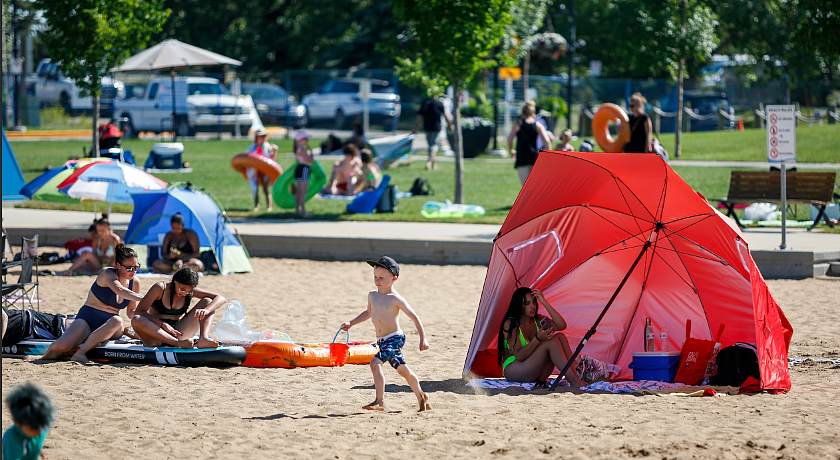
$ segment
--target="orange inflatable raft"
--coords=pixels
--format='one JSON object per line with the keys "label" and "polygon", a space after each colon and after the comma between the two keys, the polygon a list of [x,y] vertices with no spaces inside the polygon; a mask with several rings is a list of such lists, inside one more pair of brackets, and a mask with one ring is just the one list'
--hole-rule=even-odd
{"label": "orange inflatable raft", "polygon": [[246,153],[241,153],[234,156],[231,161],[231,165],[235,170],[239,172],[247,179],[247,168],[253,168],[268,176],[272,185],[276,181],[283,171],[281,166],[273,160],[267,157],[260,155],[253,155]]}
{"label": "orange inflatable raft", "polygon": [[[240,346],[245,348],[247,352],[247,357],[243,365],[248,367],[271,368],[321,367],[331,367],[330,358],[330,343],[312,344],[273,342],[223,341],[224,346]],[[347,364],[369,364],[371,360],[378,351],[373,342],[350,342]]]}
{"label": "orange inflatable raft", "polygon": [[[598,144],[604,152],[615,153],[621,153],[624,145],[629,141],[631,135],[628,116],[622,108],[612,103],[606,103],[601,105],[595,114],[592,120],[593,135]],[[610,133],[608,124],[611,121],[615,124],[617,132],[617,137],[613,138]]]}

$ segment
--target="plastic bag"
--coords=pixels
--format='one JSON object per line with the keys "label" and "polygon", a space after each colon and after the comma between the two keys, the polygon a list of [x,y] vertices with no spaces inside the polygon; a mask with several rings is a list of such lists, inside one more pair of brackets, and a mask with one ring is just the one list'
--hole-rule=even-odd
{"label": "plastic bag", "polygon": [[770,214],[778,208],[775,204],[759,202],[760,203],[753,203],[744,209],[744,218],[748,220],[759,221],[769,220]]}
{"label": "plastic bag", "polygon": [[222,316],[222,320],[213,327],[214,334],[217,340],[222,341],[279,342],[295,342],[287,333],[270,330],[260,332],[252,330],[247,327],[247,313],[241,302],[233,300],[226,307]]}

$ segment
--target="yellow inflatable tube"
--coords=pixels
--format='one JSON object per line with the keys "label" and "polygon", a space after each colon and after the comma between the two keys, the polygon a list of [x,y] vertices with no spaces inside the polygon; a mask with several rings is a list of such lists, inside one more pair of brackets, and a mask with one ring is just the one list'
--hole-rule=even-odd
{"label": "yellow inflatable tube", "polygon": [[[622,108],[612,103],[605,103],[598,109],[593,118],[592,123],[593,135],[598,144],[604,152],[614,153],[618,153],[622,152],[624,144],[628,143],[631,135],[628,116]],[[610,121],[614,122],[617,130],[617,137],[613,138],[610,133],[608,124]]]}
{"label": "yellow inflatable tube", "polygon": [[235,170],[239,172],[247,179],[247,168],[253,168],[269,177],[271,184],[274,184],[283,171],[281,166],[273,160],[267,157],[259,155],[252,155],[245,153],[241,153],[234,156],[231,161],[231,165]]}

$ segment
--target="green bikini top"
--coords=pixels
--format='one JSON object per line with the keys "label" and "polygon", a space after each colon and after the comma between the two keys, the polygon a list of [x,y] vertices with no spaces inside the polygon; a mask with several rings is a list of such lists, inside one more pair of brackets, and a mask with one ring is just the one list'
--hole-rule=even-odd
{"label": "green bikini top", "polygon": [[[523,347],[527,346],[529,342],[525,339],[524,335],[522,332],[521,327],[519,327],[519,335],[521,346]],[[502,341],[503,339],[503,345],[505,349],[510,349],[510,348],[505,338],[503,336]],[[535,315],[534,319],[538,332],[539,330],[539,325],[537,321]],[[514,319],[511,317],[509,317],[505,319]]]}

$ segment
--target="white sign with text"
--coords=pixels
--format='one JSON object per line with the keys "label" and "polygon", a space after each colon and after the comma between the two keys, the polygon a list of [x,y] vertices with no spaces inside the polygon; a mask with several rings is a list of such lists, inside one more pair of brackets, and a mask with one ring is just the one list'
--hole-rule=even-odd
{"label": "white sign with text", "polygon": [[767,154],[768,162],[775,163],[783,162],[787,163],[796,161],[796,123],[795,114],[796,110],[795,105],[769,105],[765,107],[767,131]]}

